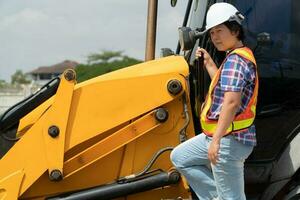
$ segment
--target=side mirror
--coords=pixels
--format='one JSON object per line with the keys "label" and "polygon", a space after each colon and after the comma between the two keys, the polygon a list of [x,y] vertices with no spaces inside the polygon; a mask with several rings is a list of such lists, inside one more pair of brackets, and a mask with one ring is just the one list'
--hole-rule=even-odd
{"label": "side mirror", "polygon": [[204,34],[198,30],[199,29],[193,30],[189,27],[180,27],[178,28],[179,34],[179,40],[181,48],[182,51],[186,51],[191,49],[193,48],[196,41],[198,39]]}
{"label": "side mirror", "polygon": [[162,48],[160,54],[161,57],[165,57],[173,55],[175,55],[175,53],[169,48]]}

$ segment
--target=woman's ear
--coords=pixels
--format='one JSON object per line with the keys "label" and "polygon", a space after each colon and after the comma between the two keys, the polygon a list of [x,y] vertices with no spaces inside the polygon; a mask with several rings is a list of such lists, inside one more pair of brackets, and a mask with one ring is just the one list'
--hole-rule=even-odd
{"label": "woman's ear", "polygon": [[232,35],[238,37],[240,32],[241,31],[237,30],[235,31],[231,31]]}

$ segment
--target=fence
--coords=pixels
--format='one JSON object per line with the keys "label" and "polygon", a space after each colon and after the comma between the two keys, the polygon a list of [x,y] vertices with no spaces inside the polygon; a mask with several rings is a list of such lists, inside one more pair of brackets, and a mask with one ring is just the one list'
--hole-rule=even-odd
{"label": "fence", "polygon": [[9,108],[15,104],[19,102],[29,95],[30,93],[27,88],[4,88],[0,89],[0,115],[2,114]]}

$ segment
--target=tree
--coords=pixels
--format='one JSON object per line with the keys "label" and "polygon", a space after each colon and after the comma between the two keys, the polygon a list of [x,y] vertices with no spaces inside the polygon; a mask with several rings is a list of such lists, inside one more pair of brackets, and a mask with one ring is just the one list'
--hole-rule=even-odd
{"label": "tree", "polygon": [[120,58],[124,57],[122,55],[123,52],[121,51],[103,51],[100,53],[93,53],[89,55],[88,54],[87,60],[88,64],[105,63],[107,63],[113,59]]}
{"label": "tree", "polygon": [[78,65],[75,69],[77,76],[77,81],[80,82],[87,80],[100,75],[120,69],[129,66],[139,63],[143,61],[124,55],[122,55],[122,51],[103,51],[102,53],[98,53],[90,54],[88,57],[88,63],[87,65],[83,64]]}
{"label": "tree", "polygon": [[30,82],[30,80],[27,80],[26,75],[21,71],[23,70],[16,70],[16,71],[11,77],[11,83],[14,84],[29,84]]}
{"label": "tree", "polygon": [[5,80],[0,79],[0,88],[4,88],[7,84]]}

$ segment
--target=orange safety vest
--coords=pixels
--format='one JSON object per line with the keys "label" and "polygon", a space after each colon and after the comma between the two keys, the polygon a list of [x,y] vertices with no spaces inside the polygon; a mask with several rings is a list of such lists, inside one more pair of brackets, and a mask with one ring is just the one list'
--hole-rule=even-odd
{"label": "orange safety vest", "polygon": [[[253,124],[255,117],[256,111],[256,107],[258,91],[258,76],[256,62],[252,52],[248,47],[244,47],[242,48],[238,48],[229,53],[227,56],[234,54],[236,54],[250,61],[255,65],[256,75],[255,82],[255,86],[253,94],[246,108],[243,112],[236,116],[231,124],[226,131],[226,134],[232,133],[234,131],[242,130],[248,128]],[[211,136],[215,133],[217,126],[218,120],[212,120],[207,118],[208,111],[209,111],[212,105],[212,98],[213,92],[215,88],[219,81],[221,73],[224,63],[227,58],[226,57],[221,66],[216,73],[211,82],[209,89],[208,94],[204,103],[204,106],[201,113],[200,120],[202,129],[205,134]]]}

